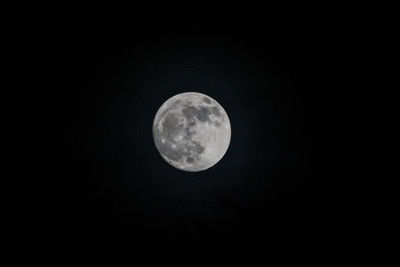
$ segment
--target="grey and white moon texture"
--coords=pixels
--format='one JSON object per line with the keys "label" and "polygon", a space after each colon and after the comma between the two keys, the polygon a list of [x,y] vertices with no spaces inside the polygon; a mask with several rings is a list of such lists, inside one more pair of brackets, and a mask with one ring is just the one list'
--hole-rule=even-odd
{"label": "grey and white moon texture", "polygon": [[156,148],[164,159],[170,164],[178,169],[185,171],[194,172],[205,170],[211,167],[221,160],[229,147],[231,136],[231,125],[227,114],[221,105],[209,96],[200,93],[192,92],[186,92],[174,96],[167,100],[159,109],[156,114],[153,124],[153,136]]}

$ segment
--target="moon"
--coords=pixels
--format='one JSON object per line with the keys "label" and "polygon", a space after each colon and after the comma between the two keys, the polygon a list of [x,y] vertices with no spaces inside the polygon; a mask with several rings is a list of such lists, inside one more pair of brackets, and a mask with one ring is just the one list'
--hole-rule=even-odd
{"label": "moon", "polygon": [[180,170],[192,172],[196,172],[205,170],[213,166],[223,158],[229,146],[231,137],[231,125],[227,113],[219,103],[207,95],[195,92],[187,92],[173,96],[160,106],[156,114],[153,123],[153,138],[157,149],[164,160],[174,167]]}

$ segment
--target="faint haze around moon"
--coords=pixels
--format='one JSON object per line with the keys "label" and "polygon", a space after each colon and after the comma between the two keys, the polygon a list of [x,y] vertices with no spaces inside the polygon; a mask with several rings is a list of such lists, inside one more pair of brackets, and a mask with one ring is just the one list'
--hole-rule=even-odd
{"label": "faint haze around moon", "polygon": [[156,147],[163,158],[171,165],[181,170],[195,172],[205,170],[211,167],[221,160],[229,146],[231,135],[231,125],[227,114],[220,104],[209,96],[200,93],[192,92],[187,92],[176,95],[167,100],[159,109],[154,119],[153,126],[153,136]]}

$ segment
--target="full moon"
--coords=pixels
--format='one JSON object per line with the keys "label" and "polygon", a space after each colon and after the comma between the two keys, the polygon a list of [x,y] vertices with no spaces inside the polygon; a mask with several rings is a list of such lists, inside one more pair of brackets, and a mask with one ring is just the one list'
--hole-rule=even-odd
{"label": "full moon", "polygon": [[192,92],[186,92],[174,96],[170,98],[160,107],[155,116],[153,124],[153,136],[156,147],[163,159],[176,168],[184,171],[195,172],[205,170],[211,167],[221,160],[229,147],[231,136],[231,125],[227,114],[221,105],[209,96],[200,93]]}

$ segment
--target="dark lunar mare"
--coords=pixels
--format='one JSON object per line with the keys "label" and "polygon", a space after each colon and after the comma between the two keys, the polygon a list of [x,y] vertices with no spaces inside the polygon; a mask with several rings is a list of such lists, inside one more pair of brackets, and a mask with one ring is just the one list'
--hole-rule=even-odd
{"label": "dark lunar mare", "polygon": [[[173,149],[172,145],[173,143],[173,137],[183,128],[183,124],[179,124],[178,120],[174,114],[170,113],[166,115],[165,119],[162,124],[162,132],[160,132],[158,128],[154,128],[154,137],[156,145],[162,155],[166,156],[167,158],[175,161],[179,161],[183,156],[180,150],[176,149]],[[166,139],[162,142],[162,138]]]}
{"label": "dark lunar mare", "polygon": [[201,107],[197,115],[198,120],[204,122],[209,121],[209,116],[211,113],[210,109],[206,107]]}
{"label": "dark lunar mare", "polygon": [[198,113],[198,109],[192,106],[187,106],[182,109],[182,111],[183,115],[189,120],[193,119],[197,114]]}
{"label": "dark lunar mare", "polygon": [[190,106],[186,105],[182,110],[182,114],[186,117],[187,121],[187,125],[185,129],[185,139],[190,141],[192,136],[195,133],[190,131],[192,127],[194,127],[196,124],[195,116],[197,115],[198,111],[198,109],[192,106]]}
{"label": "dark lunar mare", "polygon": [[[163,110],[161,114],[157,117],[159,118],[163,118],[167,112],[169,112],[171,110],[176,108],[178,104],[182,101],[178,99],[179,100],[177,100],[172,104],[170,108]],[[160,127],[159,126],[159,120],[158,120],[155,125],[156,128]]]}
{"label": "dark lunar mare", "polygon": [[212,112],[216,117],[220,117],[221,116],[220,109],[216,106],[215,106],[211,108]]}
{"label": "dark lunar mare", "polygon": [[[193,107],[185,107],[182,111],[183,115],[187,118],[191,119],[187,126],[180,123],[179,122],[178,114],[168,113],[165,118],[162,124],[162,132],[156,126],[154,129],[154,137],[156,145],[162,155],[163,155],[167,158],[176,162],[180,161],[184,157],[188,158],[185,160],[189,163],[193,163],[195,159],[199,159],[199,155],[204,152],[204,147],[199,143],[191,139],[192,133],[190,133],[190,127],[195,125],[194,115],[195,117],[197,113],[197,109]],[[186,134],[184,138],[185,142],[180,142],[176,143],[174,140],[174,137],[182,132],[183,129]],[[176,150],[171,146],[174,144],[176,145]],[[162,138],[166,139],[162,142]]]}
{"label": "dark lunar mare", "polygon": [[209,115],[211,115],[211,113],[215,114],[218,116],[220,115],[219,110],[216,106],[211,109],[207,107],[203,107],[197,108],[188,104],[182,110],[183,115],[187,118],[188,121],[192,121],[192,120],[195,116],[199,121],[204,122],[209,121]]}

